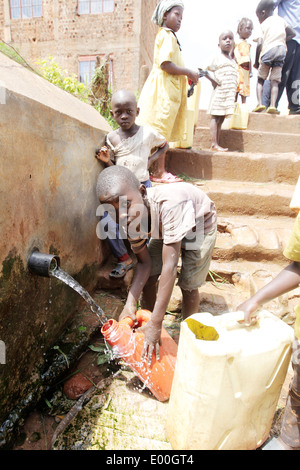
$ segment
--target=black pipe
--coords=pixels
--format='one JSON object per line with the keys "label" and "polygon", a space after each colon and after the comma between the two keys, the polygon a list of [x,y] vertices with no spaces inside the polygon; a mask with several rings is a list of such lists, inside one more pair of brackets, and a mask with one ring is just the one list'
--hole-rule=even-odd
{"label": "black pipe", "polygon": [[51,254],[47,254],[41,253],[36,247],[32,252],[29,258],[28,263],[28,268],[30,272],[37,275],[46,277],[50,277],[50,272],[56,270],[60,265],[60,260],[59,256]]}

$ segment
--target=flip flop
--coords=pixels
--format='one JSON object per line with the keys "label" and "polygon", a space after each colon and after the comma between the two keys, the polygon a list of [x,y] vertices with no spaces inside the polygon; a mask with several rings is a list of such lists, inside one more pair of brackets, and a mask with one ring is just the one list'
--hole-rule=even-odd
{"label": "flip flop", "polygon": [[274,107],[269,107],[266,112],[270,114],[280,114],[280,112]]}
{"label": "flip flop", "polygon": [[166,173],[164,177],[158,177],[150,176],[150,180],[154,182],[161,183],[168,183],[181,182],[184,180],[170,173]]}
{"label": "flip flop", "polygon": [[254,108],[253,112],[261,112],[266,110],[266,106],[262,105],[258,105]]}
{"label": "flip flop", "polygon": [[131,264],[127,265],[124,263],[118,263],[115,267],[110,273],[109,276],[112,278],[117,278],[115,279],[123,278],[129,270],[133,268],[134,264],[135,263],[129,263]]}

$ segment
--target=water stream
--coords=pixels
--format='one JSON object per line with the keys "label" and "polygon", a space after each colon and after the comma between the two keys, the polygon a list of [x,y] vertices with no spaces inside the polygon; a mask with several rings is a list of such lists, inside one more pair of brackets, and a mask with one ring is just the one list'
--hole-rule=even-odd
{"label": "water stream", "polygon": [[91,311],[97,315],[102,325],[108,320],[103,311],[95,302],[88,292],[71,276],[66,272],[59,267],[54,267],[56,268],[50,271],[50,275],[60,280],[66,284],[82,296],[87,303],[89,304]]}

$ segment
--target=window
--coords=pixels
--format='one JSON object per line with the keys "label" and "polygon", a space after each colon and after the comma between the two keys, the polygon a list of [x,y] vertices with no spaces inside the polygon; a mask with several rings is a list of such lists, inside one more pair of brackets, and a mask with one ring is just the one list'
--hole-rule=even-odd
{"label": "window", "polygon": [[114,0],[78,0],[78,13],[81,14],[96,14],[113,12],[114,10]]}
{"label": "window", "polygon": [[[79,58],[79,81],[88,85],[89,85],[94,74],[97,60],[96,61],[96,56],[83,56]],[[109,89],[111,89],[113,85],[113,63],[112,58],[110,55],[108,59],[109,63]],[[100,59],[102,64],[105,59],[105,55],[99,55]]]}
{"label": "window", "polygon": [[10,0],[10,4],[11,18],[14,19],[26,18],[41,17],[42,15],[42,0]]}
{"label": "window", "polygon": [[86,84],[87,85],[89,84],[93,76],[95,70],[96,58],[97,57],[83,57],[79,59],[79,81]]}

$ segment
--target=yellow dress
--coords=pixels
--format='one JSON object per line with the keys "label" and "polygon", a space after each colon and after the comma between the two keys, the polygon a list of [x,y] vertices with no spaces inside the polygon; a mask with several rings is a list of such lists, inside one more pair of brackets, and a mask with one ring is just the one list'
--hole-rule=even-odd
{"label": "yellow dress", "polygon": [[155,40],[154,53],[154,61],[152,69],[145,83],[141,93],[138,105],[140,109],[140,113],[136,121],[140,125],[147,125],[155,129],[166,138],[167,142],[174,142],[186,139],[187,127],[187,94],[188,84],[186,76],[175,76],[163,71],[159,66],[164,62],[169,61],[180,67],[184,67],[181,51],[174,32],[165,28],[160,28]]}
{"label": "yellow dress", "polygon": [[[300,213],[299,213],[296,220],[288,243],[283,253],[286,258],[292,261],[300,262]],[[300,340],[300,303],[295,307],[296,319],[295,326],[294,331],[295,329],[295,335],[298,340]]]}

